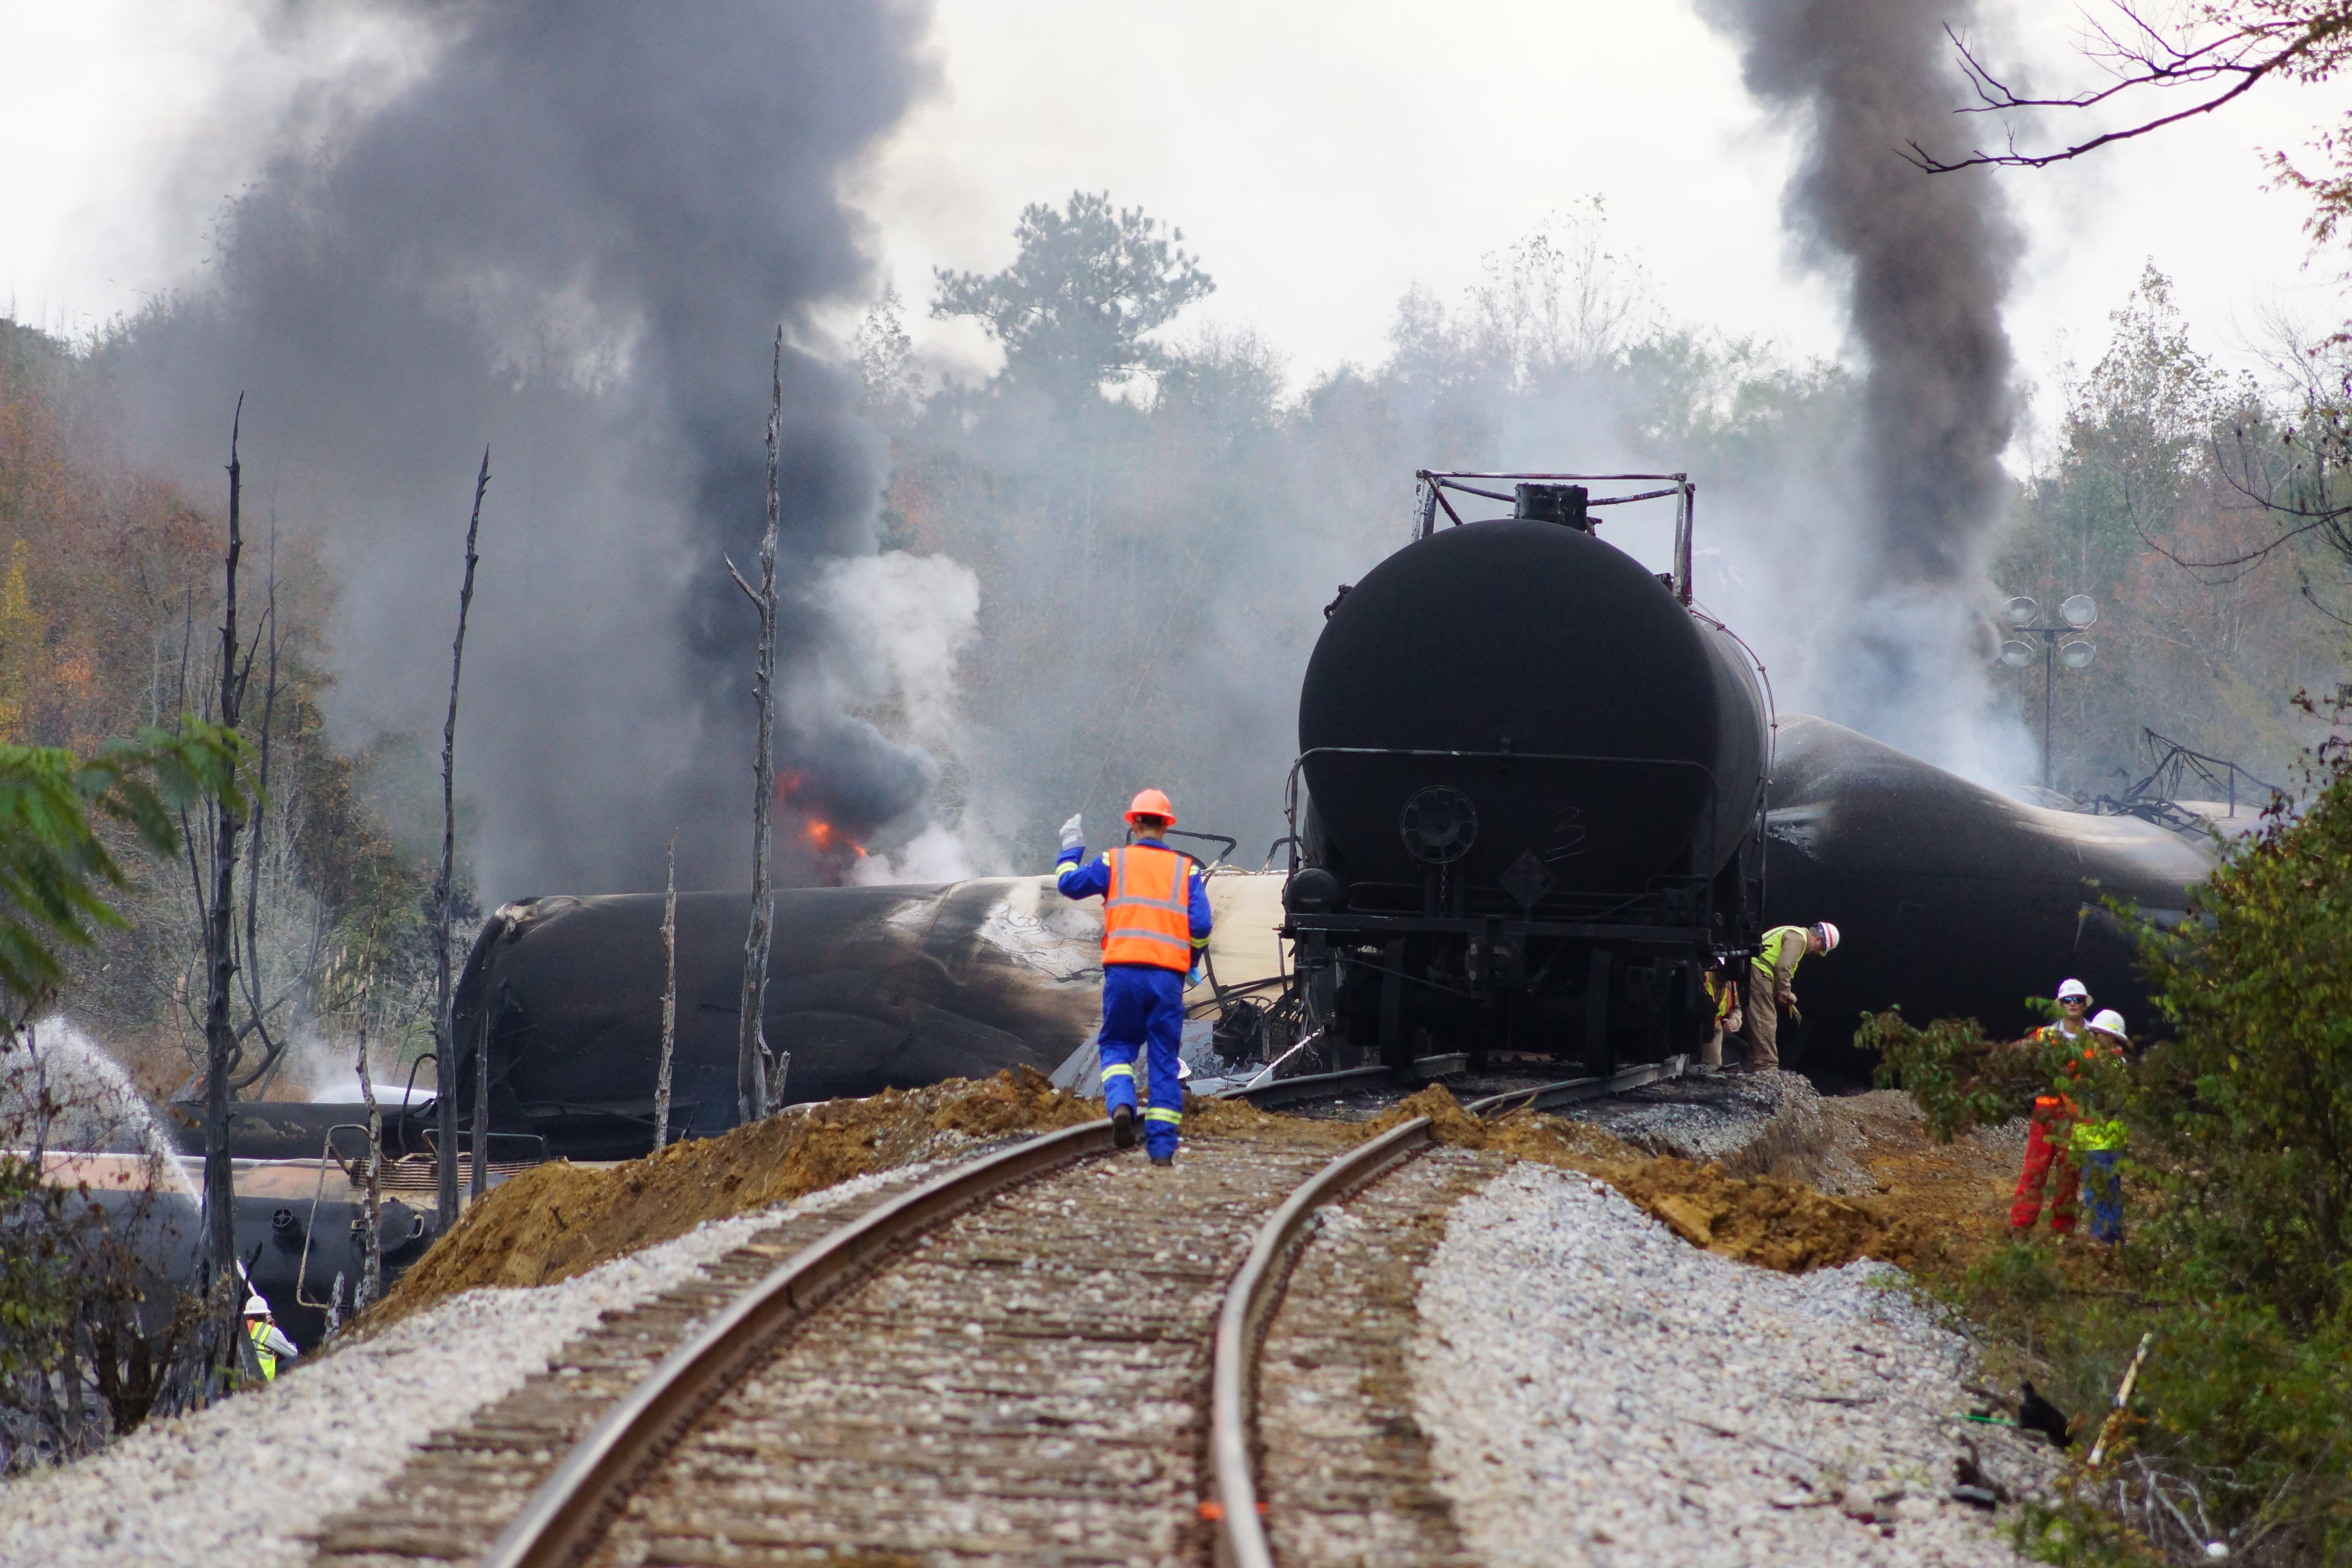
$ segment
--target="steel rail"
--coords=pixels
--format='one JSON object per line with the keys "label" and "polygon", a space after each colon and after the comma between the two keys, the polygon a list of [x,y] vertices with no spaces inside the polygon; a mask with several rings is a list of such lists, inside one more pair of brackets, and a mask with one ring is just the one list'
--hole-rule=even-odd
{"label": "steel rail", "polygon": [[1111,1122],[1104,1120],[1049,1133],[957,1168],[838,1228],[804,1248],[737,1299],[633,1389],[572,1450],[531,1498],[483,1560],[484,1568],[553,1568],[578,1561],[597,1541],[617,1499],[718,1395],[753,1369],[779,1334],[834,1295],[877,1254],[974,1201],[1036,1173],[1114,1146]]}
{"label": "steel rail", "polygon": [[1675,1055],[1662,1061],[1626,1068],[1612,1075],[1584,1077],[1526,1089],[1510,1090],[1470,1101],[1463,1108],[1472,1114],[1483,1117],[1521,1109],[1538,1110],[1614,1095],[1654,1082],[1681,1077],[1692,1069],[1688,1055]]}
{"label": "steel rail", "polygon": [[1311,1226],[1315,1213],[1434,1141],[1432,1119],[1420,1116],[1336,1159],[1294,1192],[1257,1233],[1246,1259],[1223,1298],[1213,1346],[1211,1405],[1212,1469],[1218,1522],[1215,1556],[1223,1568],[1273,1568],[1274,1562],[1259,1507],[1251,1456],[1255,1407],[1252,1371],[1258,1334],[1279,1296],[1285,1264]]}
{"label": "steel rail", "polygon": [[1223,1089],[1208,1098],[1240,1100],[1263,1109],[1304,1100],[1340,1097],[1348,1093],[1385,1088],[1397,1075],[1383,1065],[1275,1079]]}

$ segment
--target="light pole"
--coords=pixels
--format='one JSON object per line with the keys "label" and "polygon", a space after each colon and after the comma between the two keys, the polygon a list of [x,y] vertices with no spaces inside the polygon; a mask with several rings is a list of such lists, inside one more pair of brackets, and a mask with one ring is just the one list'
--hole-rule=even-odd
{"label": "light pole", "polygon": [[2041,608],[2031,597],[2011,597],[2001,609],[2013,635],[2001,643],[1998,656],[2000,663],[2013,668],[2026,668],[2033,660],[2033,647],[2023,637],[2040,637],[2044,671],[2044,710],[2042,737],[2043,789],[2053,788],[2053,700],[2056,663],[2076,670],[2089,666],[2095,655],[2095,645],[2077,635],[2097,621],[2096,606],[2088,595],[2076,594],[2065,599],[2058,608],[2063,626],[2033,625]]}

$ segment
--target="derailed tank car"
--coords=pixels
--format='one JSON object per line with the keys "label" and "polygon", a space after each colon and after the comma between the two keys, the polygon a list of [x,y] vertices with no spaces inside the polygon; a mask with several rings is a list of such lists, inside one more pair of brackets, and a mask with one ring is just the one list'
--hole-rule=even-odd
{"label": "derailed tank car", "polygon": [[[1373,1055],[1391,1065],[1459,1051],[1480,1062],[1497,1051],[1579,1058],[1594,1073],[1695,1047],[1712,1027],[1702,978],[1706,966],[1751,953],[1762,931],[1763,804],[1770,722],[1758,671],[1735,637],[1690,605],[1690,532],[1695,488],[1685,476],[1424,474],[1417,535],[1334,602],[1302,683],[1291,808],[1298,851],[1285,894],[1307,1024],[1323,1031],[1335,1064]],[[1675,507],[1675,571],[1660,576],[1597,535],[1595,508],[1660,500]],[[1510,501],[1510,517],[1463,522],[1450,496]]]}
{"label": "derailed tank car", "polygon": [[[1049,1073],[1086,1037],[1098,1018],[1098,916],[1054,894],[1044,878],[1005,878],[938,885],[778,889],[763,1029],[772,1050],[790,1055],[781,1092],[788,1102],[859,1096],[1024,1066]],[[546,1154],[582,1159],[628,1158],[651,1150],[666,966],[661,895],[530,898],[503,906],[484,927],[462,974],[453,1006],[461,1118],[470,1126],[478,1052],[486,1051],[489,1125],[498,1134],[522,1135]],[[736,1079],[748,894],[681,892],[677,902],[677,1030],[669,1136],[707,1136],[738,1124]]]}
{"label": "derailed tank car", "polygon": [[1915,1023],[1951,1016],[1976,1018],[1996,1037],[2016,1037],[2039,1022],[2026,998],[2053,995],[2063,977],[2082,978],[2102,1005],[2120,1008],[2138,1038],[2157,1029],[2133,939],[2110,909],[2110,900],[2160,926],[2185,917],[2190,889],[2212,870],[2211,840],[2135,817],[2051,809],[2013,800],[1823,719],[1782,715],[1769,805],[1769,923],[1839,922],[1844,937],[1833,960],[1808,962],[1798,979],[1803,1021],[1783,1036],[1783,1062],[1831,1081],[1865,1077],[1875,1059],[1849,1047],[1861,1013],[1897,1006]]}

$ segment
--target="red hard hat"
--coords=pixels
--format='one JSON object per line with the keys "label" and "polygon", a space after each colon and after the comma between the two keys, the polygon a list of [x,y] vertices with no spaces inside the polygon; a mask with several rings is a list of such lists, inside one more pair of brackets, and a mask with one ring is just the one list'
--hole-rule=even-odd
{"label": "red hard hat", "polygon": [[1144,817],[1155,818],[1172,827],[1177,819],[1171,802],[1163,792],[1156,788],[1146,788],[1134,796],[1125,815],[1125,819],[1132,824]]}

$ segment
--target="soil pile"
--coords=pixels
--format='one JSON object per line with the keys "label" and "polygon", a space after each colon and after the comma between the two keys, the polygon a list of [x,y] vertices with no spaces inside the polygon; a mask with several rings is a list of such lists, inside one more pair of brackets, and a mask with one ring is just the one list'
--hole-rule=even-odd
{"label": "soil pile", "polygon": [[1784,1272],[1839,1267],[1862,1257],[1910,1266],[1929,1234],[1918,1220],[1876,1199],[1831,1197],[1801,1184],[1764,1176],[1735,1177],[1717,1163],[1700,1164],[1672,1156],[1652,1156],[1588,1124],[1519,1111],[1488,1123],[1465,1111],[1444,1088],[1432,1085],[1364,1126],[1372,1134],[1416,1115],[1430,1115],[1441,1141],[1572,1170],[1605,1181],[1691,1244],[1725,1257]]}
{"label": "soil pile", "polygon": [[1721,1256],[1788,1273],[1840,1266],[1862,1257],[1908,1266],[1915,1262],[1926,1236],[1920,1224],[1866,1200],[1839,1198],[1768,1177],[1733,1177],[1719,1165],[1696,1166],[1680,1160],[1661,1157],[1614,1183],[1621,1192],[1692,1244]]}
{"label": "soil pile", "polygon": [[526,1172],[494,1189],[412,1268],[369,1319],[373,1329],[456,1292],[484,1286],[536,1286],[565,1279],[627,1252],[680,1236],[704,1222],[780,1204],[859,1175],[958,1155],[993,1140],[1048,1131],[1100,1117],[1100,1105],[1055,1091],[1043,1077],[1024,1068],[980,1081],[954,1079],[919,1089],[798,1108],[715,1138],[681,1142],[652,1156],[608,1166],[583,1167],[558,1161]]}

